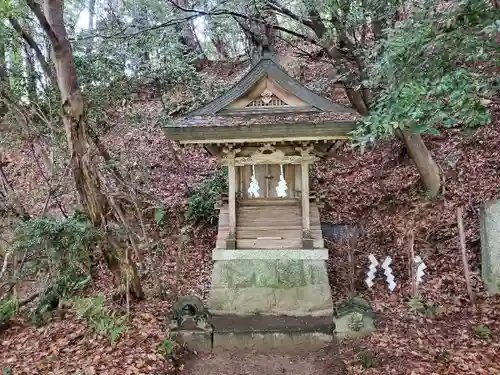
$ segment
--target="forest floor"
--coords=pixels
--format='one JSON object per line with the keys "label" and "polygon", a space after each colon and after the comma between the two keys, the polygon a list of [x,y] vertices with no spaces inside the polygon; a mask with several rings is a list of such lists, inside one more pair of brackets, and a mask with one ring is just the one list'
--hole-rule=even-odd
{"label": "forest floor", "polygon": [[[315,188],[326,192],[326,207],[321,213],[323,221],[338,224],[352,224],[361,228],[358,238],[350,244],[356,259],[356,291],[370,300],[375,311],[378,331],[363,339],[350,340],[336,347],[301,357],[273,356],[250,353],[198,357],[180,349],[179,358],[166,360],[158,351],[158,346],[166,337],[165,320],[176,294],[196,294],[207,300],[211,270],[211,251],[215,242],[215,227],[197,227],[184,251],[179,285],[175,280],[176,254],[174,225],[158,229],[158,236],[166,244],[163,251],[146,253],[149,264],[156,264],[167,293],[166,300],[156,295],[157,280],[149,274],[143,278],[146,300],[132,304],[130,327],[114,346],[108,340],[89,333],[84,323],[77,320],[71,311],[63,318],[53,317],[44,327],[36,328],[19,319],[8,329],[0,333],[0,372],[17,375],[168,374],[172,373],[249,375],[284,374],[385,374],[404,375],[464,374],[491,375],[500,374],[500,298],[486,296],[480,276],[479,211],[481,202],[500,197],[500,118],[497,110],[494,123],[470,135],[448,129],[438,136],[426,136],[425,141],[445,175],[445,189],[437,199],[427,199],[416,171],[399,141],[384,142],[372,151],[362,154],[346,146],[338,150],[338,156],[321,163],[315,169]],[[201,149],[174,150],[155,124],[155,114],[162,110],[159,102],[140,103],[141,124],[132,122],[131,107],[116,111],[116,123],[103,138],[104,143],[126,169],[141,176],[138,183],[152,198],[152,207],[161,203],[172,217],[181,213],[185,203],[185,190],[208,175],[215,165]],[[38,182],[39,170],[30,146],[10,151],[11,164],[6,170],[24,204],[34,216],[42,210],[48,188]],[[406,304],[409,295],[407,234],[411,229],[415,237],[415,254],[421,256],[428,267],[419,291],[424,301],[440,306],[437,312],[428,316],[411,312]],[[345,300],[349,292],[349,268],[345,243],[329,243],[329,273],[335,305]],[[393,270],[398,285],[392,294],[387,289],[383,277],[379,277],[373,290],[367,290],[363,281],[370,252],[380,260],[389,255],[393,258]],[[456,216],[457,205],[463,205],[468,254],[476,303],[471,305],[468,297],[461,263]],[[108,271],[102,268],[91,292],[109,294],[111,281]],[[75,202],[70,178],[65,178],[59,199],[66,208]],[[478,335],[475,330],[481,324],[489,327],[486,336]],[[368,355],[374,356],[373,368],[366,368]],[[179,166],[176,154],[185,161]]]}

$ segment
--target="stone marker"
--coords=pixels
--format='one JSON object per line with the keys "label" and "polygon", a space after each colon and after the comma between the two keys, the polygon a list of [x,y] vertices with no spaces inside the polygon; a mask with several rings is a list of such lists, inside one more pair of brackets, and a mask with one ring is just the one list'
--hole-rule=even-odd
{"label": "stone marker", "polygon": [[210,314],[198,297],[194,296],[183,296],[173,305],[167,321],[167,325],[171,333],[180,335],[177,338],[190,349],[199,353],[208,353],[212,351],[212,340],[213,328],[210,322]]}
{"label": "stone marker", "polygon": [[338,339],[342,339],[352,337],[357,337],[366,335],[376,330],[374,323],[371,305],[368,301],[360,297],[356,296],[341,304],[337,309],[334,321],[335,331],[335,335]]}
{"label": "stone marker", "polygon": [[487,291],[491,294],[496,294],[500,293],[500,200],[488,201],[484,203],[480,209],[480,224],[482,277]]}

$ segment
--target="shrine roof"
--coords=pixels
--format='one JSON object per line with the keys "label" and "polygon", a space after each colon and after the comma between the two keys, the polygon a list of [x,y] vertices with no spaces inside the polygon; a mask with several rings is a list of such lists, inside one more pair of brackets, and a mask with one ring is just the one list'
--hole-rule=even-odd
{"label": "shrine roof", "polygon": [[284,139],[297,138],[319,139],[348,138],[350,132],[356,128],[357,121],[361,118],[355,110],[333,102],[315,93],[287,74],[270,53],[265,51],[260,61],[237,83],[222,95],[182,118],[165,125],[165,132],[168,138],[186,143],[204,143],[211,140],[241,139],[248,138],[256,139],[263,138]]}

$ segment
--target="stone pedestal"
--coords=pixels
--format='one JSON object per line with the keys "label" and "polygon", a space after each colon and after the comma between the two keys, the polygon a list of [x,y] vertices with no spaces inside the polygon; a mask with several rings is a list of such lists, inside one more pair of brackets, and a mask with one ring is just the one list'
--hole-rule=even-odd
{"label": "stone pedestal", "polygon": [[[218,249],[214,251],[214,259],[237,258],[226,260],[215,260],[212,277],[212,282],[208,307],[212,315],[212,323],[214,328],[213,351],[236,350],[267,352],[274,351],[290,353],[299,350],[315,350],[326,346],[333,341],[333,306],[325,259],[328,255],[326,249],[304,250],[222,250]],[[259,256],[264,259],[254,259]]]}
{"label": "stone pedestal", "polygon": [[482,277],[486,288],[490,294],[496,294],[500,293],[500,200],[485,202],[481,208],[480,213],[481,250],[481,257]]}
{"label": "stone pedestal", "polygon": [[247,315],[252,314],[302,316],[333,316],[333,305],[327,273],[325,260],[277,259],[237,259],[235,260],[216,260],[213,268],[211,292],[208,306],[211,314],[226,314]]}

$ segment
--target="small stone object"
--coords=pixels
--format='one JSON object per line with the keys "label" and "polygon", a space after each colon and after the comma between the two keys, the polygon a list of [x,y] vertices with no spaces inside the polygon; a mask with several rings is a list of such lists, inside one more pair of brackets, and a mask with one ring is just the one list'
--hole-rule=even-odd
{"label": "small stone object", "polygon": [[349,328],[353,330],[354,331],[359,331],[364,325],[363,318],[363,314],[358,312],[355,312],[350,316],[349,321]]}
{"label": "small stone object", "polygon": [[173,306],[167,325],[171,331],[177,335],[177,339],[180,344],[197,353],[209,353],[212,351],[213,333],[213,327],[211,324],[211,315],[197,296],[183,296]]}
{"label": "small stone object", "polygon": [[386,280],[388,284],[388,287],[391,292],[395,289],[396,285],[393,274],[392,273],[392,267],[391,269],[390,265],[392,262],[392,258],[389,256],[387,256],[384,261],[382,265],[382,267],[384,270],[384,275],[386,276]]}
{"label": "small stone object", "polygon": [[335,334],[338,338],[362,336],[376,330],[373,319],[373,313],[370,302],[363,298],[356,296],[344,302],[336,309],[334,319],[335,327]]}
{"label": "small stone object", "polygon": [[377,268],[379,264],[377,260],[373,254],[370,254],[368,257],[370,262],[369,269],[368,273],[367,271],[367,276],[368,276],[365,280],[365,281],[370,289],[374,284],[373,281],[375,279],[375,275],[377,271]]}
{"label": "small stone object", "polygon": [[210,314],[198,297],[194,296],[183,296],[172,306],[172,310],[170,316],[169,326],[170,330],[175,330],[181,328],[195,328],[203,330],[208,330],[211,328],[210,321]]}
{"label": "small stone object", "polygon": [[414,261],[416,268],[416,272],[415,276],[416,280],[416,284],[418,284],[422,282],[423,281],[422,279],[425,274],[424,271],[427,268],[425,264],[421,258],[419,257],[421,256],[416,256],[414,257]]}

